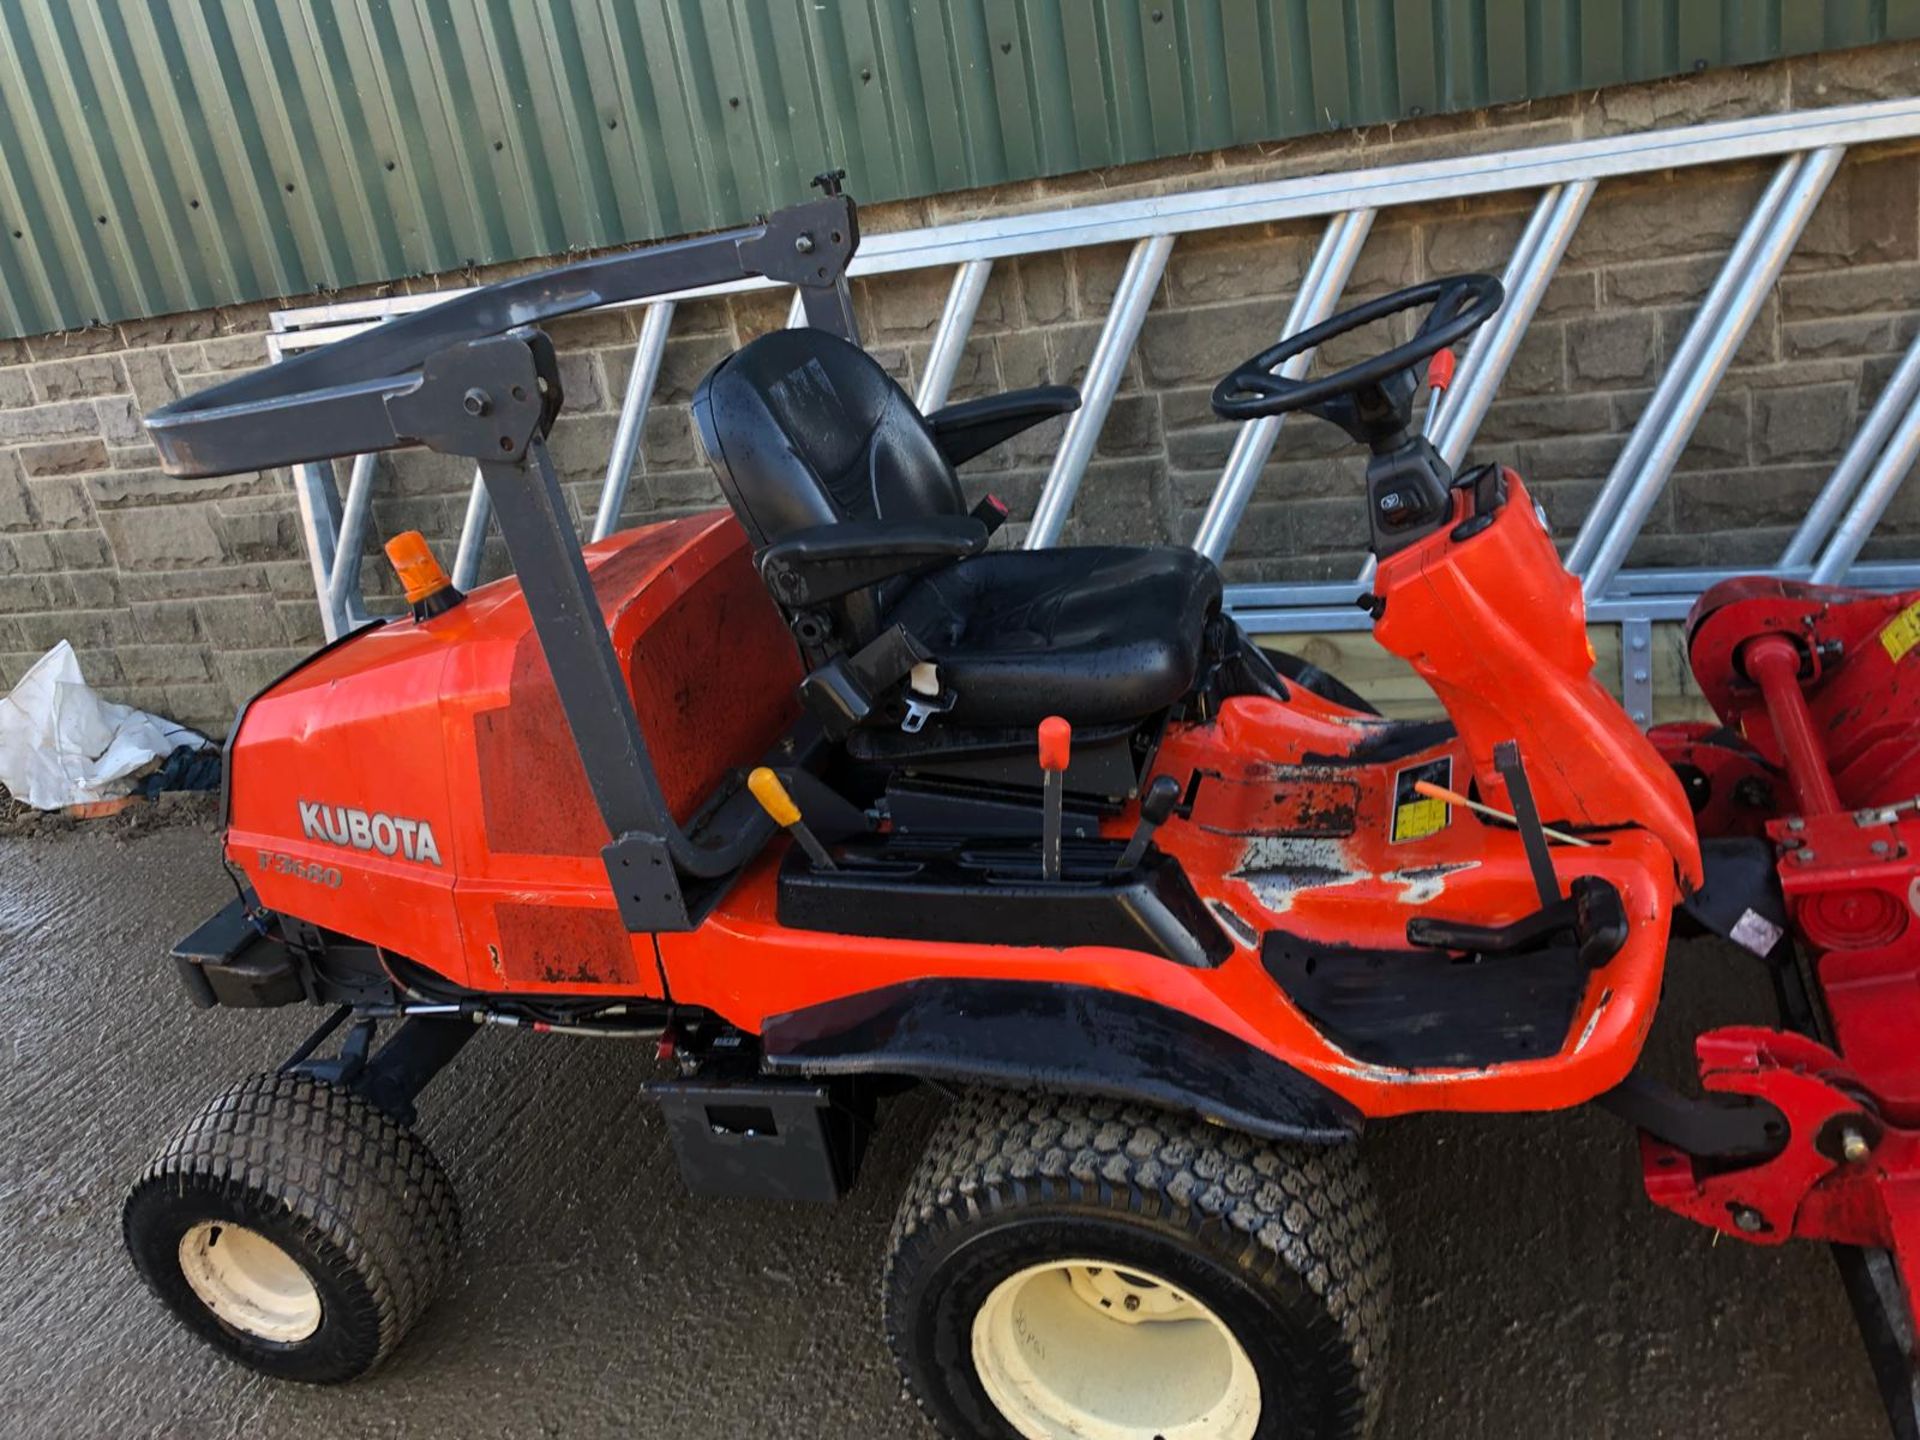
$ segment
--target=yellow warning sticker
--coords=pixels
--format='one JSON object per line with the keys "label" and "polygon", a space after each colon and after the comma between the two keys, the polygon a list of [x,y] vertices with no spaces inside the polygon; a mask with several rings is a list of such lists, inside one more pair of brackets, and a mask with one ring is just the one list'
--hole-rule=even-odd
{"label": "yellow warning sticker", "polygon": [[1917,601],[1892,619],[1882,630],[1879,637],[1891,660],[1897,664],[1920,643],[1920,601]]}
{"label": "yellow warning sticker", "polygon": [[1392,840],[1397,843],[1424,838],[1437,833],[1447,826],[1450,809],[1445,801],[1423,797],[1417,800],[1400,805],[1395,809]]}
{"label": "yellow warning sticker", "polygon": [[1452,764],[1450,756],[1402,769],[1396,773],[1390,837],[1392,844],[1428,838],[1450,825],[1452,807],[1447,801],[1421,794],[1416,788],[1416,782],[1423,781],[1444,788],[1450,787]]}

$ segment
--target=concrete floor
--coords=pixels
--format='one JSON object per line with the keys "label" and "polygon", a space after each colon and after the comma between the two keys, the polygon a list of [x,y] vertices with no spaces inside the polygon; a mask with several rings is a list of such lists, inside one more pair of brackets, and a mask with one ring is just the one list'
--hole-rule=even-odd
{"label": "concrete floor", "polygon": [[[174,1124],[219,1086],[279,1061],[312,1016],[190,1011],[163,954],[168,943],[231,894],[204,829],[100,831],[0,841],[0,1031],[7,1047],[0,1100],[0,1431],[9,1436],[425,1436],[924,1437],[879,1337],[874,1307],[885,1231],[934,1109],[920,1096],[895,1103],[852,1196],[837,1209],[691,1201],[682,1192],[660,1123],[636,1090],[650,1059],[641,1047],[492,1033],[478,1039],[423,1100],[423,1129],[463,1193],[468,1241],[464,1276],[380,1374],[351,1388],[319,1390],[267,1381],[226,1363],[172,1324],[139,1284],[119,1248],[122,1191]],[[1399,1320],[1383,1436],[1446,1440],[1468,1437],[1875,1437],[1884,1433],[1863,1353],[1827,1254],[1813,1245],[1766,1252],[1712,1237],[1646,1205],[1627,1136],[1603,1115],[1417,1120],[1376,1127],[1367,1142],[1394,1229]],[[1655,1045],[1669,1062],[1682,1057],[1688,1023],[1765,1016],[1764,994],[1735,957],[1696,943],[1677,952],[1669,1011]]]}

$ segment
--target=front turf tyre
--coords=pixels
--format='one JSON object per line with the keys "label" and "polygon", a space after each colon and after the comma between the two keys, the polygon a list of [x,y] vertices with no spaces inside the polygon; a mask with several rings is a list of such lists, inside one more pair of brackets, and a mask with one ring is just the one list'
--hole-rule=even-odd
{"label": "front turf tyre", "polygon": [[1272,1144],[1142,1105],[1065,1095],[973,1091],[956,1103],[937,1129],[897,1216],[885,1279],[886,1328],[909,1391],[946,1436],[1038,1440],[1345,1440],[1366,1434],[1376,1416],[1387,1343],[1389,1283],[1383,1231],[1373,1193],[1353,1147],[1311,1148]]}
{"label": "front turf tyre", "polygon": [[150,1288],[189,1328],[243,1363],[274,1377],[327,1384],[349,1380],[369,1372],[394,1349],[453,1270],[460,1240],[455,1190],[420,1138],[351,1090],[299,1075],[251,1076],[210,1102],[178,1131],[132,1189],[123,1209],[123,1235],[135,1265]]}

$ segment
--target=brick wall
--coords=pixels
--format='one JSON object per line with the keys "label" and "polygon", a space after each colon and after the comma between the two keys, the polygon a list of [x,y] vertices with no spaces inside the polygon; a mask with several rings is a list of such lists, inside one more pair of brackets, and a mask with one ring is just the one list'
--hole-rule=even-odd
{"label": "brick wall", "polygon": [[[0,343],[0,685],[9,685],[54,641],[71,639],[90,679],[107,693],[221,733],[239,702],[320,640],[293,498],[282,473],[185,483],[159,474],[136,418],[147,408],[263,361],[267,307],[260,304]],[[1635,563],[1760,563],[1772,559],[1920,323],[1920,150],[1880,145],[1848,157],[1647,526]],[[1478,452],[1508,460],[1530,478],[1563,532],[1578,522],[1772,167],[1755,163],[1603,184],[1482,431]],[[1317,222],[1189,237],[1178,243],[1069,525],[1068,541],[1187,539],[1233,438],[1206,403],[1217,374],[1274,339],[1320,230]],[[865,213],[868,232],[1087,200],[1407,161],[1920,92],[1920,45],[1894,45],[1545,102],[883,207]],[[1127,253],[1115,246],[996,266],[953,394],[1079,379]],[[1232,578],[1321,578],[1352,573],[1364,534],[1357,461],[1335,454],[1344,437],[1315,422],[1288,425],[1227,564]],[[719,498],[698,453],[685,403],[702,374],[735,345],[782,322],[786,297],[765,295],[681,307],[626,509],[635,523],[712,505]],[[1357,298],[1463,268],[1499,269],[1526,219],[1530,196],[1409,207],[1380,216],[1348,293]],[[552,449],[584,524],[596,498],[635,335],[627,315],[600,315],[556,325],[568,401]],[[418,527],[450,554],[471,473],[460,462],[414,452],[383,458],[374,512],[380,534]],[[930,273],[855,287],[869,346],[909,385],[923,363],[948,280]],[[1022,517],[1034,504],[1057,426],[976,465]],[[1914,553],[1919,489],[1899,499],[1867,553]],[[476,277],[408,282],[426,290]]]}

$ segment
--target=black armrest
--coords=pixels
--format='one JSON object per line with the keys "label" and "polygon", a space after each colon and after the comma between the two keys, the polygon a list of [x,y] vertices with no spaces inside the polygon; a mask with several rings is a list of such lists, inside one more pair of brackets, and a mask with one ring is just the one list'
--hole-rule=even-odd
{"label": "black armrest", "polygon": [[986,548],[990,534],[985,524],[970,515],[945,515],[891,520],[847,521],[813,527],[796,533],[767,548],[760,557],[761,574],[777,598],[786,606],[811,604],[848,594],[884,579],[921,570],[941,562],[977,554]]}
{"label": "black armrest", "polygon": [[949,463],[957,466],[1045,420],[1077,410],[1082,402],[1078,390],[1067,386],[1046,386],[1011,391],[945,407],[926,417],[937,444]]}

